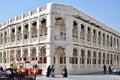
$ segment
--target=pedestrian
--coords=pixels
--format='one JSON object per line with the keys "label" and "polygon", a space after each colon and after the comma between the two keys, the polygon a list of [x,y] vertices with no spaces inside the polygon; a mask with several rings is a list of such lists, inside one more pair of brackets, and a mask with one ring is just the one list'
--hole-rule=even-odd
{"label": "pedestrian", "polygon": [[50,71],[51,77],[55,77],[54,71],[55,71],[54,65],[53,64]]}
{"label": "pedestrian", "polygon": [[104,63],[103,69],[105,75],[106,73],[106,65]]}
{"label": "pedestrian", "polygon": [[49,77],[50,75],[51,69],[50,68],[50,64],[47,69],[46,77]]}
{"label": "pedestrian", "polygon": [[111,65],[109,65],[108,70],[109,70],[109,74],[111,74]]}
{"label": "pedestrian", "polygon": [[0,65],[0,70],[3,71],[3,67],[1,66]]}
{"label": "pedestrian", "polygon": [[114,67],[112,63],[111,66],[111,74],[114,69]]}
{"label": "pedestrian", "polygon": [[68,74],[67,76],[67,71],[66,66],[62,69],[62,73],[63,77],[66,77],[67,79]]}

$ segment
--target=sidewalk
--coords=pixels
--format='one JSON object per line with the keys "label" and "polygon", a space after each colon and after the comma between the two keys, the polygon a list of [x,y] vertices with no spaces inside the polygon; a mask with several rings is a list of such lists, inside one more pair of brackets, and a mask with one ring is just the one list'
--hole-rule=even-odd
{"label": "sidewalk", "polygon": [[120,80],[120,76],[118,75],[107,75],[109,74],[105,75],[100,75],[96,74],[98,75],[68,75],[68,78],[63,78],[62,75],[55,75],[55,78],[53,78],[49,77],[49,78],[45,76],[42,76],[40,75],[36,77],[36,80]]}

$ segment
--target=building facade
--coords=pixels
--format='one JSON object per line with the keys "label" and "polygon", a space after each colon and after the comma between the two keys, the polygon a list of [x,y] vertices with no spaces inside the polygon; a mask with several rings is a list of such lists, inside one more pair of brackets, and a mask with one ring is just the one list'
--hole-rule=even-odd
{"label": "building facade", "polygon": [[[5,67],[11,63],[12,62],[18,63],[28,61],[32,62],[33,61],[38,61],[41,63],[38,63],[38,68],[44,69],[43,70],[43,74],[47,73],[46,72],[46,68],[50,65],[55,65],[55,73],[57,74],[61,74],[61,71],[64,66],[66,66],[68,71],[68,74],[79,74],[84,73],[101,71],[103,67],[103,63],[107,65],[107,67],[111,64],[113,64],[116,69],[120,66],[120,33],[116,31],[102,23],[85,14],[69,5],[64,5],[52,3],[49,3],[46,5],[26,13],[11,19],[5,22],[0,25],[0,65],[4,66]],[[24,67],[29,67],[30,62],[25,64]]]}

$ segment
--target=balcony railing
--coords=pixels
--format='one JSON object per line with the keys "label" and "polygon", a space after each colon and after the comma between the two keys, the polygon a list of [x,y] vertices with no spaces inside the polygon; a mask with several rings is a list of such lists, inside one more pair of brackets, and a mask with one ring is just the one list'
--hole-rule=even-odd
{"label": "balcony railing", "polygon": [[11,42],[10,41],[10,45],[16,45],[15,42],[15,41]]}
{"label": "balcony railing", "polygon": [[84,39],[80,39],[80,42],[83,44],[85,44],[85,40]]}
{"label": "balcony railing", "polygon": [[73,41],[75,42],[79,42],[78,38],[73,37]]}
{"label": "balcony railing", "polygon": [[30,42],[36,42],[37,41],[37,37],[33,37],[35,38],[31,38]]}
{"label": "balcony railing", "polygon": [[66,40],[66,36],[60,35],[55,35],[55,40],[60,40],[65,41]]}
{"label": "balcony railing", "polygon": [[24,44],[29,42],[29,39],[24,39],[23,42]]}
{"label": "balcony railing", "polygon": [[40,42],[41,41],[45,41],[47,39],[47,35],[43,35],[45,36],[40,36],[39,41]]}
{"label": "balcony railing", "polygon": [[16,40],[16,44],[21,44],[22,42],[22,40],[18,40],[17,42]]}

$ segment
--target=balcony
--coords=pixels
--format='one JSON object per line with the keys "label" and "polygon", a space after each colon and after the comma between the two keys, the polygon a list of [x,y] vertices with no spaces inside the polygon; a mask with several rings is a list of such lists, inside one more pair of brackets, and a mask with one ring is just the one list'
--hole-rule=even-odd
{"label": "balcony", "polygon": [[11,44],[9,45],[13,45],[11,46],[16,45],[15,42],[16,41],[14,41],[9,43]]}
{"label": "balcony", "polygon": [[79,42],[78,38],[74,37],[73,38],[74,43],[75,42]]}
{"label": "balcony", "polygon": [[29,42],[29,39],[24,39],[23,42],[25,44]]}
{"label": "balcony", "polygon": [[16,44],[21,44],[22,42],[22,40],[18,40],[17,42],[16,40]]}
{"label": "balcony", "polygon": [[86,44],[85,39],[80,39],[81,44],[85,44],[85,42]]}
{"label": "balcony", "polygon": [[[47,39],[47,35],[43,35],[45,36],[40,36],[39,39],[39,43],[41,41],[45,41]],[[37,40],[37,39],[36,38],[36,40]]]}
{"label": "balcony", "polygon": [[35,38],[31,38],[30,42],[32,43],[33,42],[37,42],[37,37],[33,37]]}
{"label": "balcony", "polygon": [[60,35],[55,35],[55,40],[60,40],[65,41],[66,40],[66,36]]}

